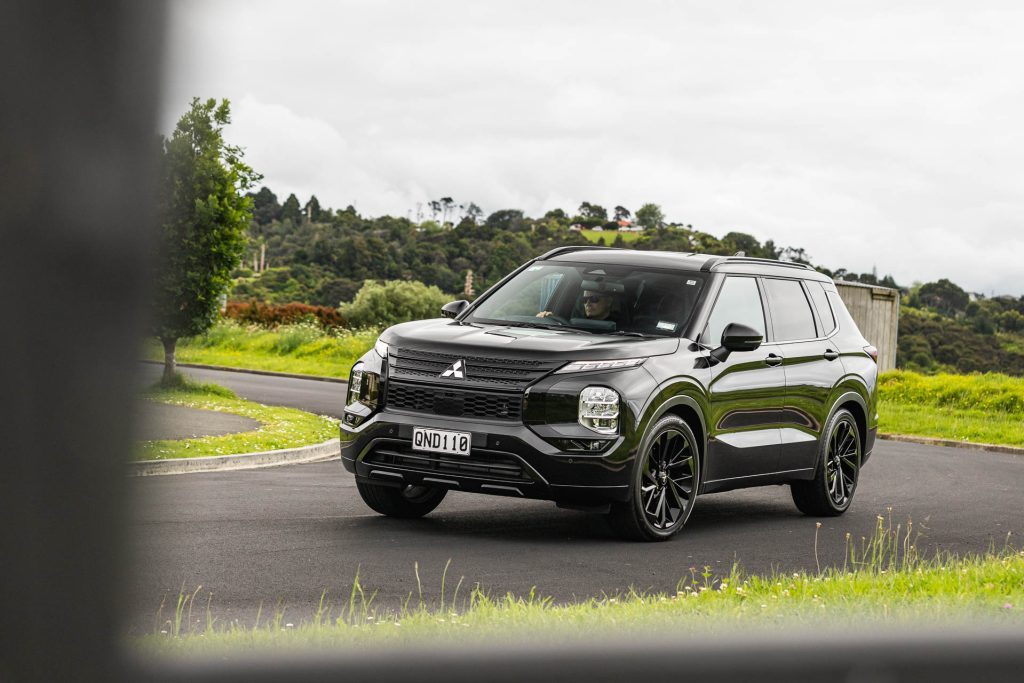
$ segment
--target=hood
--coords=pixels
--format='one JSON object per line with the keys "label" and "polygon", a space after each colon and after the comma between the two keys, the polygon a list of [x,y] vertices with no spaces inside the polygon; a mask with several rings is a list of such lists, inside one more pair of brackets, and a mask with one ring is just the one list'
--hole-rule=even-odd
{"label": "hood", "polygon": [[387,329],[380,339],[393,347],[448,354],[553,361],[621,359],[671,354],[679,348],[680,338],[645,338],[591,333],[565,329],[538,329],[486,324],[460,324],[450,319],[431,319],[400,324]]}

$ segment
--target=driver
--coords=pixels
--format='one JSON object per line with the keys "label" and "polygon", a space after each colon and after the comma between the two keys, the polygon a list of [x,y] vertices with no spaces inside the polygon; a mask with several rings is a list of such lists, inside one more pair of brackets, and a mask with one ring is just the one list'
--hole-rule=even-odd
{"label": "driver", "polygon": [[[587,318],[593,320],[607,320],[612,316],[613,297],[612,293],[592,290],[584,290],[582,298],[584,312]],[[535,317],[548,317],[554,314],[550,311],[541,311]]]}

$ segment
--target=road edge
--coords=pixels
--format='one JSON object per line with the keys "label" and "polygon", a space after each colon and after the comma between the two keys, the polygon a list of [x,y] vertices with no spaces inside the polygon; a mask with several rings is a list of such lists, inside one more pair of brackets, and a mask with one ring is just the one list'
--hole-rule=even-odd
{"label": "road edge", "polygon": [[334,460],[340,457],[340,440],[336,437],[322,443],[296,448],[233,455],[139,461],[128,463],[128,476],[156,476],[208,472],[219,472],[251,469]]}
{"label": "road edge", "polygon": [[933,446],[939,446],[1017,455],[1024,455],[1024,448],[1004,445],[981,443],[912,435],[879,433],[878,438],[887,440]]}
{"label": "road edge", "polygon": [[[324,376],[253,369],[241,368],[226,366],[193,363],[177,362],[176,367],[214,370],[259,375],[318,381],[346,384],[348,379]],[[163,361],[142,358],[140,362],[159,365],[164,365]]]}

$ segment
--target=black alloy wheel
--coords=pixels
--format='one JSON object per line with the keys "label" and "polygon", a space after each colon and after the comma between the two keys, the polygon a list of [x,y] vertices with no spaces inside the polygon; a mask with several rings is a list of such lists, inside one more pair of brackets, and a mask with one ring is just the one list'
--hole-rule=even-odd
{"label": "black alloy wheel", "polygon": [[627,539],[654,541],[667,540],[682,528],[692,511],[699,482],[699,463],[696,440],[690,426],[678,416],[670,415],[660,419],[654,426],[640,451],[634,472],[631,501],[614,505],[608,517],[610,524],[617,533]]}
{"label": "black alloy wheel", "polygon": [[361,482],[357,482],[357,488],[365,503],[373,510],[383,515],[402,518],[416,518],[424,516],[435,509],[442,501],[447,493],[446,489],[412,485],[398,487]]}
{"label": "black alloy wheel", "polygon": [[839,516],[849,508],[857,486],[862,457],[861,437],[854,416],[847,409],[840,409],[831,418],[824,433],[826,437],[822,440],[817,471],[813,480],[793,482],[791,488],[793,499],[799,510],[813,516]]}

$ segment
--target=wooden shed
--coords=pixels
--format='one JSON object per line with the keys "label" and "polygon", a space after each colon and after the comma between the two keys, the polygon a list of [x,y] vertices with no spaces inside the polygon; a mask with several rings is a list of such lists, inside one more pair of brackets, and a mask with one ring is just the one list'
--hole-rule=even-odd
{"label": "wooden shed", "polygon": [[852,282],[836,281],[837,290],[864,337],[879,350],[878,363],[880,370],[885,371],[894,369],[896,360],[900,292],[894,289]]}

